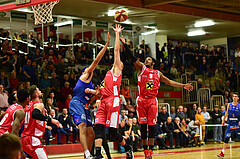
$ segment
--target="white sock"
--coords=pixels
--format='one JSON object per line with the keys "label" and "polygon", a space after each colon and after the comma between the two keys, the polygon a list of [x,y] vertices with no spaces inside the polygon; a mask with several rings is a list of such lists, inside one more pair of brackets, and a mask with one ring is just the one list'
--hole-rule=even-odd
{"label": "white sock", "polygon": [[84,152],[85,156],[85,158],[87,158],[91,155],[90,154],[89,150],[85,150]]}
{"label": "white sock", "polygon": [[224,149],[222,149],[222,153],[224,154]]}

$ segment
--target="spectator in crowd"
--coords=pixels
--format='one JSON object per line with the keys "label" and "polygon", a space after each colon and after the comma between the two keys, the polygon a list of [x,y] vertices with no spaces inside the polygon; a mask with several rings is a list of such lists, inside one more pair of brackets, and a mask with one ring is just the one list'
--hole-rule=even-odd
{"label": "spectator in crowd", "polygon": [[19,159],[22,151],[21,144],[20,140],[18,139],[20,138],[13,134],[5,134],[0,136],[0,158],[3,159]]}
{"label": "spectator in crowd", "polygon": [[172,78],[176,78],[178,74],[178,72],[175,66],[175,64],[172,64],[172,67],[170,69],[170,74]]}
{"label": "spectator in crowd", "polygon": [[68,95],[71,94],[72,94],[72,89],[68,86],[70,86],[70,83],[69,82],[65,82],[64,87],[63,86],[60,92],[60,101],[61,99],[64,103],[66,100]]}
{"label": "spectator in crowd", "polygon": [[[222,123],[222,114],[218,107],[218,105],[216,105],[215,104],[214,109],[212,112],[212,122],[214,125],[218,125]],[[214,126],[213,129],[213,135],[215,145],[217,142],[217,139],[221,144],[223,143],[222,140],[222,127],[220,126]]]}
{"label": "spectator in crowd", "polygon": [[[180,121],[180,118],[178,117],[176,117],[174,123],[174,129],[173,133],[174,131],[175,143],[175,148],[181,148],[179,147],[183,148],[183,134],[181,133],[182,129]],[[180,140],[180,147],[179,144],[179,138]],[[181,120],[185,120],[184,118]]]}
{"label": "spectator in crowd", "polygon": [[[204,105],[202,113],[204,116],[205,124],[208,124],[208,122],[210,119],[210,115],[207,111],[207,107],[205,106]],[[205,129],[205,138],[204,142],[207,143],[207,138],[208,130],[208,126],[206,126]]]}
{"label": "spectator in crowd", "polygon": [[65,101],[65,108],[69,109],[69,105],[71,100],[72,100],[72,95],[70,93],[67,97],[67,99]]}
{"label": "spectator in crowd", "polygon": [[179,68],[182,64],[182,58],[181,45],[179,41],[178,43],[175,47],[175,53],[177,61],[177,68]]}
{"label": "spectator in crowd", "polygon": [[23,72],[23,80],[26,81],[31,81],[32,75],[33,77],[34,72],[31,66],[31,61],[32,60],[28,59],[26,65],[24,65],[22,70]]}
{"label": "spectator in crowd", "polygon": [[[131,142],[131,141],[127,133],[126,125],[126,121],[124,120],[122,120],[119,125],[118,131],[123,137],[126,141],[127,143]],[[122,153],[123,152],[122,149],[124,149],[119,143],[118,146],[118,152]]]}
{"label": "spectator in crowd", "polygon": [[131,100],[130,94],[129,85],[128,84],[124,84],[126,85],[121,89],[121,94],[125,97],[126,101],[127,99]]}
{"label": "spectator in crowd", "polygon": [[50,92],[49,95],[50,100],[51,98],[51,105],[55,107],[57,107],[57,99],[56,101],[54,92]]}
{"label": "spectator in crowd", "polygon": [[162,62],[165,63],[166,59],[168,56],[168,54],[167,43],[164,43],[161,49],[161,51],[163,55],[163,57]]}
{"label": "spectator in crowd", "polygon": [[[132,130],[134,134],[134,137],[135,139],[133,148],[134,152],[138,152],[138,146],[139,140],[141,142],[142,141],[141,138],[141,134],[140,129],[137,123],[137,118],[133,118],[132,121]],[[142,146],[142,143],[141,144]]]}
{"label": "spectator in crowd", "polygon": [[175,129],[174,124],[173,122],[172,124],[172,118],[170,117],[168,117],[166,122],[164,122],[163,127],[164,134],[165,133],[167,133],[167,139],[169,140],[170,148],[171,149],[173,149],[173,133]]}
{"label": "spectator in crowd", "polygon": [[20,36],[21,40],[26,41],[27,41],[27,37],[26,30],[24,29],[22,29],[22,34]]}
{"label": "spectator in crowd", "polygon": [[126,116],[126,111],[125,110],[121,110],[121,114],[119,116],[119,123],[123,120],[127,121],[128,119],[127,114]]}
{"label": "spectator in crowd", "polygon": [[128,111],[128,117],[131,117],[132,118],[136,116],[136,111],[133,105],[131,105],[131,102],[128,98],[127,103],[127,105],[125,106]]}
{"label": "spectator in crowd", "polygon": [[186,119],[184,119],[188,122],[190,122],[190,118],[188,116],[188,111],[187,107],[184,107],[183,112],[185,115]]}
{"label": "spectator in crowd", "polygon": [[0,82],[1,85],[3,85],[5,90],[8,90],[10,88],[10,84],[8,79],[9,78],[5,77],[5,72],[3,71],[1,71]]}
{"label": "spectator in crowd", "polygon": [[[225,125],[223,126],[222,127],[222,139],[224,139],[225,138],[226,130],[227,127]],[[220,111],[222,114],[222,121],[224,117],[226,112],[225,107],[226,106],[221,106],[221,111]]]}
{"label": "spectator in crowd", "polygon": [[97,112],[98,109],[101,103],[101,100],[97,99],[99,100],[96,100],[96,103],[92,105],[95,107],[91,110],[91,117],[93,124],[95,123],[95,119]]}
{"label": "spectator in crowd", "polygon": [[176,113],[176,117],[179,117],[181,119],[179,120],[185,119],[186,121],[187,116],[186,115],[183,111],[183,106],[179,106],[179,112]]}
{"label": "spectator in crowd", "polygon": [[145,42],[143,39],[142,42],[139,47],[139,54],[142,55],[138,58],[140,58],[140,60],[144,61],[144,60],[148,55],[150,52],[149,46],[145,44]]}
{"label": "spectator in crowd", "polygon": [[134,133],[132,127],[133,123],[132,125],[132,118],[129,118],[126,124],[126,135],[129,137],[128,142],[129,145],[133,146],[133,141],[134,143],[135,139]]}
{"label": "spectator in crowd", "polygon": [[66,73],[66,69],[65,69],[67,65],[64,63],[64,59],[61,59],[59,63],[58,63],[56,67],[56,71],[57,75],[61,77]]}
{"label": "spectator in crowd", "polygon": [[60,92],[60,82],[59,81],[56,77],[56,73],[54,72],[50,75],[52,75],[52,78],[50,80],[51,91],[52,91],[57,94]]}
{"label": "spectator in crowd", "polygon": [[9,105],[8,102],[8,96],[4,91],[4,86],[0,84],[0,105],[1,109],[2,109],[6,110]]}
{"label": "spectator in crowd", "polygon": [[197,112],[197,104],[193,104],[192,108],[193,108],[190,112],[190,120],[195,120],[195,115]]}
{"label": "spectator in crowd", "polygon": [[56,138],[52,136],[52,127],[47,124],[51,124],[49,123],[47,123],[45,129],[46,143],[46,145],[50,145],[50,141],[54,140]]}
{"label": "spectator in crowd", "polygon": [[175,120],[176,113],[175,112],[175,107],[171,107],[170,113],[170,117],[174,120]]}
{"label": "spectator in crowd", "polygon": [[54,35],[53,31],[50,31],[49,35],[47,39],[48,42],[52,43],[53,42],[57,42],[57,38],[56,35]]}
{"label": "spectator in crowd", "polygon": [[157,123],[155,126],[155,134],[156,144],[158,145],[159,149],[168,149],[169,147],[165,144],[164,139],[166,137],[164,133],[161,128],[160,124]]}
{"label": "spectator in crowd", "polygon": [[33,54],[32,59],[34,61],[38,64],[36,65],[41,65],[42,61],[43,61],[43,57],[41,53],[40,55],[40,50],[41,52],[40,48],[36,48],[36,52]]}
{"label": "spectator in crowd", "polygon": [[184,118],[181,122],[181,128],[182,128],[181,132],[183,136],[184,141],[183,139],[184,142],[185,140],[188,144],[191,139],[191,137],[188,131],[187,130],[187,126],[186,121]]}
{"label": "spectator in crowd", "polygon": [[235,58],[236,70],[239,71],[240,65],[240,48],[238,47],[235,52]]}
{"label": "spectator in crowd", "polygon": [[158,120],[161,126],[162,125],[163,125],[164,122],[168,120],[167,119],[169,116],[169,112],[168,114],[165,106],[162,107],[162,112],[159,112],[158,115]]}
{"label": "spectator in crowd", "polygon": [[216,94],[223,95],[224,95],[225,91],[225,86],[222,81],[222,79],[219,79],[217,84],[216,82]]}
{"label": "spectator in crowd", "polygon": [[[62,115],[59,116],[59,121],[62,125],[63,126],[63,130],[69,133],[72,132],[73,134],[73,143],[76,143],[77,142],[78,128],[71,120],[69,114],[68,116],[68,112],[66,108],[64,108],[62,112]],[[67,135],[67,143],[70,143],[72,142],[69,142],[69,138]]]}
{"label": "spectator in crowd", "polygon": [[54,106],[53,104],[52,106],[52,99],[51,98],[47,98],[45,106],[45,108],[47,111],[48,115],[49,115],[51,110],[54,109],[55,110],[55,114],[57,118],[58,116],[58,114],[59,108]]}
{"label": "spectator in crowd", "polygon": [[76,60],[75,56],[72,50],[72,47],[70,46],[68,46],[68,50],[66,52],[66,56],[65,57],[68,61],[70,63],[74,63]]}
{"label": "spectator in crowd", "polygon": [[77,82],[75,79],[75,76],[72,72],[69,77],[69,80],[68,80],[70,84],[70,87],[73,88],[74,88]]}
{"label": "spectator in crowd", "polygon": [[48,96],[51,90],[50,87],[50,78],[49,80],[48,75],[49,74],[45,73],[43,78],[42,78],[40,83],[40,87],[39,87],[46,97],[47,96]]}
{"label": "spectator in crowd", "polygon": [[[201,111],[201,107],[198,107],[197,112],[195,116],[195,120],[198,120],[199,121],[198,125],[200,128],[200,125],[205,125],[205,121],[204,116]],[[205,126],[202,126],[202,137],[201,144],[206,144],[204,143],[205,135]]]}

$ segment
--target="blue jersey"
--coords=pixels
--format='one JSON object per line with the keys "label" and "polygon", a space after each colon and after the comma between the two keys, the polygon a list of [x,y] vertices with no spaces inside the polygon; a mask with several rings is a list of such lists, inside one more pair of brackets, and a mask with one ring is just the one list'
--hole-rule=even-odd
{"label": "blue jersey", "polygon": [[239,108],[240,110],[240,105],[239,103],[236,105],[231,104],[233,103],[229,103],[228,112],[228,123],[230,127],[237,126],[239,125],[240,113]]}
{"label": "blue jersey", "polygon": [[90,94],[86,94],[85,91],[85,89],[90,88],[88,89],[93,89],[93,85],[92,82],[86,83],[81,80],[80,79],[81,76],[80,76],[78,81],[76,85],[73,90],[73,99],[77,99],[81,101],[81,103],[82,101],[84,105],[87,104],[87,103],[90,99],[92,95],[93,94],[88,93]]}

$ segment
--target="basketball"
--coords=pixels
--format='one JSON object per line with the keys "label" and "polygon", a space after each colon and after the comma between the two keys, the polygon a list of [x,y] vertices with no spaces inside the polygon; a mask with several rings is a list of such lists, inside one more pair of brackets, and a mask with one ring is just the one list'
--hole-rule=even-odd
{"label": "basketball", "polygon": [[119,10],[115,12],[115,14],[114,18],[119,22],[123,22],[127,20],[128,16],[128,15],[126,11],[122,9],[123,10]]}

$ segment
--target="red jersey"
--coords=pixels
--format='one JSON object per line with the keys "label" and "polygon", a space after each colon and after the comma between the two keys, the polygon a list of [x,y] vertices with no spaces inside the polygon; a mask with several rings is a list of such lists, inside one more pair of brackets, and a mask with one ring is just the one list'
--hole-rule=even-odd
{"label": "red jersey", "polygon": [[32,136],[40,138],[43,137],[45,130],[45,121],[43,121],[37,120],[32,118],[32,114],[34,107],[35,103],[36,104],[41,102],[36,101],[32,102],[33,101],[30,101],[28,106],[25,107],[25,115],[24,130],[21,136],[22,137],[28,136]]}
{"label": "red jersey", "polygon": [[122,76],[122,70],[119,76],[114,75],[113,70],[114,69],[112,69],[108,71],[103,81],[101,82],[100,87],[101,98],[106,97],[115,96],[119,97],[120,93],[120,88]]}
{"label": "red jersey", "polygon": [[161,73],[157,70],[151,70],[144,65],[144,68],[143,66],[142,71],[138,77],[138,84],[139,96],[140,96],[144,98],[155,98],[158,92],[158,90],[160,86],[160,79]]}
{"label": "red jersey", "polygon": [[14,116],[16,112],[16,111],[21,110],[23,110],[23,107],[21,105],[17,104],[12,104],[14,105],[9,106],[6,111],[0,123],[0,134],[11,133],[12,131],[12,125],[14,121]]}

